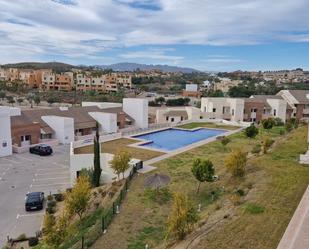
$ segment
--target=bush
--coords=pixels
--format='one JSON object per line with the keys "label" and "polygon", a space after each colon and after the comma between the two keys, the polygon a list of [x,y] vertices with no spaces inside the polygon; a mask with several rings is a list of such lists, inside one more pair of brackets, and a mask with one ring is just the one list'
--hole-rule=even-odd
{"label": "bush", "polygon": [[30,237],[28,240],[28,244],[30,247],[38,245],[39,240],[38,239],[37,237]]}
{"label": "bush", "polygon": [[244,190],[240,189],[237,189],[235,192],[240,196],[244,196],[245,194]]}
{"label": "bush", "polygon": [[252,138],[256,137],[258,135],[259,131],[257,127],[253,124],[251,125],[245,129],[245,133],[247,137]]}
{"label": "bush", "polygon": [[230,138],[226,137],[223,137],[221,140],[222,145],[225,146],[229,143],[230,143],[231,139],[230,141]]}
{"label": "bush", "polygon": [[48,201],[52,201],[54,198],[52,195],[48,195],[47,198]]}
{"label": "bush", "polygon": [[52,200],[53,201],[48,201],[47,203],[47,207],[55,207],[56,205],[56,201]]}
{"label": "bush", "polygon": [[298,128],[299,123],[297,119],[295,118],[291,118],[286,122],[285,127],[286,131],[289,132],[293,130],[294,129]]}
{"label": "bush", "polygon": [[242,177],[245,175],[245,171],[247,159],[247,153],[240,150],[234,150],[227,156],[224,162],[225,166],[229,172],[231,172],[234,177]]}
{"label": "bush", "polygon": [[58,194],[54,194],[55,200],[58,202],[60,202],[64,200],[64,195],[61,193],[56,193]]}
{"label": "bush", "polygon": [[266,154],[268,150],[272,145],[274,142],[274,140],[267,138],[263,141],[263,153]]}
{"label": "bush", "polygon": [[252,149],[251,153],[254,154],[259,154],[261,151],[261,145],[260,144],[256,144]]}
{"label": "bush", "polygon": [[49,214],[54,214],[55,212],[55,208],[53,207],[48,206],[46,209],[46,212]]}
{"label": "bush", "polygon": [[266,119],[262,121],[262,125],[264,129],[272,129],[272,128],[275,124],[275,122],[273,118],[270,118]]}
{"label": "bush", "polygon": [[284,122],[281,120],[283,119],[281,119],[277,117],[277,118],[272,119],[274,120],[274,125],[277,126],[284,126]]}
{"label": "bush", "polygon": [[21,234],[15,239],[18,240],[26,240],[27,238],[26,234]]}
{"label": "bush", "polygon": [[285,134],[285,130],[283,129],[282,128],[279,132],[280,135],[284,135]]}

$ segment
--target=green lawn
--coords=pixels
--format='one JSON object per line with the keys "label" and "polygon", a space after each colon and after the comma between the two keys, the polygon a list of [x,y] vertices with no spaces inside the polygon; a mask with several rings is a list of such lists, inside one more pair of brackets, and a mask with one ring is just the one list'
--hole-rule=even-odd
{"label": "green lawn", "polygon": [[[307,127],[302,127],[286,135],[280,136],[281,127],[275,127],[271,130],[261,132],[256,139],[247,139],[242,132],[230,136],[232,142],[225,148],[218,140],[157,163],[157,171],[169,175],[172,180],[169,186],[170,192],[179,191],[187,193],[196,206],[200,203],[202,204],[200,227],[228,214],[231,219],[227,219],[222,225],[218,225],[193,248],[213,249],[222,248],[275,249],[294,211],[298,204],[305,189],[309,182],[309,169],[297,163],[300,154],[306,151],[307,145],[306,139]],[[92,249],[106,248],[113,249],[144,249],[147,242],[152,249],[160,244],[160,248],[165,248],[165,243],[163,239],[165,234],[166,220],[171,205],[170,201],[158,202],[145,191],[143,185],[146,175],[140,175],[132,183],[129,194],[121,208],[120,213],[114,220],[107,233],[96,242]],[[252,157],[248,160],[247,173],[244,179],[239,180],[233,179],[224,166],[224,159],[231,149],[240,148],[249,152],[258,143],[266,137],[276,139],[274,146],[268,154],[256,157]],[[199,157],[211,159],[220,178],[218,182],[202,184],[200,193],[196,194],[197,183],[191,173],[192,160]],[[234,193],[238,189],[244,190],[245,196],[240,197]],[[215,193],[213,199],[211,192]]]}
{"label": "green lawn", "polygon": [[240,127],[228,125],[221,124],[217,124],[208,122],[198,123],[200,122],[194,122],[196,123],[191,123],[183,125],[178,126],[179,128],[190,129],[199,128],[197,127],[214,128],[220,129],[235,130],[240,128]]}

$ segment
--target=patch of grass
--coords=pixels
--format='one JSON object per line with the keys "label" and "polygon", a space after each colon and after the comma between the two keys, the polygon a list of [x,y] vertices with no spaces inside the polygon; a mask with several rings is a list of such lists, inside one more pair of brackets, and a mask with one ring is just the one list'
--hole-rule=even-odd
{"label": "patch of grass", "polygon": [[265,210],[265,208],[257,204],[253,203],[246,203],[244,206],[245,211],[251,214],[259,214],[264,212]]}
{"label": "patch of grass", "polygon": [[190,129],[199,128],[197,127],[214,128],[220,129],[235,130],[240,128],[240,127],[228,125],[221,124],[217,124],[208,122],[200,122],[202,123],[196,122],[195,122],[187,124],[178,126],[179,128]]}
{"label": "patch of grass", "polygon": [[164,228],[160,227],[156,227],[148,226],[139,231],[138,235],[132,239],[130,241],[127,247],[127,249],[145,249],[145,245],[148,244],[148,246],[152,246],[153,243],[151,242],[152,240],[159,241],[163,239],[163,235],[162,231],[164,231]]}
{"label": "patch of grass", "polygon": [[151,202],[156,202],[160,204],[165,204],[171,200],[172,196],[168,188],[162,188],[157,190],[148,188],[146,188],[144,192],[144,195],[147,199],[153,201]]}
{"label": "patch of grass", "polygon": [[[145,149],[132,147],[128,146],[128,145],[139,142],[137,141],[139,140],[124,138],[120,138],[122,139],[118,139],[102,143],[101,149],[103,153],[109,153],[114,154],[122,150],[129,152],[132,157],[137,159],[144,160],[148,160],[152,158],[157,157],[164,154],[165,153]],[[75,154],[92,154],[93,152],[93,145],[89,145],[84,147],[76,148],[74,151]]]}

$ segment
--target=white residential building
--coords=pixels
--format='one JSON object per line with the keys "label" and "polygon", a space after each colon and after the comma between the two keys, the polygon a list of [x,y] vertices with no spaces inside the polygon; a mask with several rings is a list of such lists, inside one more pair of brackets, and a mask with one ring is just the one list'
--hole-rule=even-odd
{"label": "white residential building", "polygon": [[0,157],[8,156],[12,154],[12,147],[11,128],[11,116],[17,116],[21,114],[19,108],[1,107],[0,108]]}
{"label": "white residential building", "polygon": [[212,97],[208,98],[202,98],[201,101],[201,110],[203,114],[206,118],[215,119],[223,119],[232,121],[237,122],[243,121],[244,105],[244,101],[243,99],[233,98],[223,98]]}
{"label": "white residential building", "polygon": [[124,98],[123,101],[123,111],[132,117],[135,121],[135,125],[140,128],[148,128],[148,100],[146,99],[132,98]]}

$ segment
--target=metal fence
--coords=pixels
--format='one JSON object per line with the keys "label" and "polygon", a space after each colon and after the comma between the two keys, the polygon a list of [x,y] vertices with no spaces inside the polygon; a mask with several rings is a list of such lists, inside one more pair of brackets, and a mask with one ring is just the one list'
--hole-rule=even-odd
{"label": "metal fence", "polygon": [[76,235],[69,240],[64,242],[60,247],[60,249],[83,249],[88,248],[94,244],[97,239],[105,234],[114,217],[119,213],[120,207],[123,201],[127,194],[130,183],[134,176],[137,171],[136,167],[133,167],[128,177],[126,178],[125,183],[112,205],[106,208],[102,209],[98,209],[93,215],[86,217],[83,222],[84,227],[80,227],[79,231],[77,231]]}

